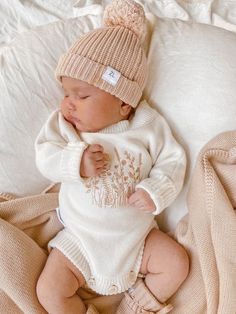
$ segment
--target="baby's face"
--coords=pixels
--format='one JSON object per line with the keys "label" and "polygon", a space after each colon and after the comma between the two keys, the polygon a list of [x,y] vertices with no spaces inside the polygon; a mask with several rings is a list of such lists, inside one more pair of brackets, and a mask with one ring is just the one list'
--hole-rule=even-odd
{"label": "baby's face", "polygon": [[116,97],[94,86],[80,80],[67,77],[62,77],[62,84],[64,91],[64,98],[61,104],[61,111],[65,119],[74,125],[79,131],[88,132],[96,132],[112,124],[119,122],[125,118],[123,110],[124,105],[122,101]]}

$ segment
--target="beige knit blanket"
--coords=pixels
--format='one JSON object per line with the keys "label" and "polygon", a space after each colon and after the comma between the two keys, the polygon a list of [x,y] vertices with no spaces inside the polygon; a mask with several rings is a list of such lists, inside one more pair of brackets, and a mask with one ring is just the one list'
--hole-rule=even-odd
{"label": "beige knit blanket", "polygon": [[[189,190],[188,197],[188,203],[189,213],[178,225],[175,236],[188,250],[191,261],[191,267],[189,276],[176,295],[170,301],[175,307],[172,314],[236,314],[236,215],[234,207],[236,206],[236,131],[221,134],[208,143],[200,153]],[[3,194],[0,198],[0,313],[9,314],[27,313],[25,314],[45,313],[37,300],[35,289],[36,282],[45,262],[47,255],[46,244],[61,228],[61,224],[57,221],[54,209],[57,205],[57,192],[52,191],[39,195],[16,199],[12,196]],[[78,291],[85,301],[94,303],[102,314],[113,314],[122,296],[120,295],[106,297],[97,295],[85,290]]]}

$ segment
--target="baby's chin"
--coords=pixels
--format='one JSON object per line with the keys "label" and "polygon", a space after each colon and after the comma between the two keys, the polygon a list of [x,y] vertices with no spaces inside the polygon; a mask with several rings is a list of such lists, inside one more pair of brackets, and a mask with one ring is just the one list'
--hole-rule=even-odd
{"label": "baby's chin", "polygon": [[90,128],[82,123],[82,121],[77,118],[73,117],[65,117],[64,115],[65,120],[71,124],[72,124],[75,129],[80,132],[96,132],[92,129],[94,128]]}
{"label": "baby's chin", "polygon": [[90,127],[83,125],[81,124],[83,123],[77,123],[73,124],[77,131],[82,132],[93,133],[97,132],[101,130],[101,127],[100,129],[98,128]]}

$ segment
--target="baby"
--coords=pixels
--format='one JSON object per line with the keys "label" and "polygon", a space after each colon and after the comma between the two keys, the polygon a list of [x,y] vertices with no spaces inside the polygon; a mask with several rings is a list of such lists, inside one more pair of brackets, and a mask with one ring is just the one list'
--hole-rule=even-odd
{"label": "baby", "polygon": [[[59,200],[58,217],[65,227],[49,243],[51,251],[37,284],[37,294],[39,301],[49,314],[82,314],[86,312],[86,307],[76,292],[81,287],[85,285],[99,294],[110,295],[125,292],[116,313],[169,313],[173,306],[165,303],[177,290],[185,279],[188,273],[189,264],[186,252],[178,243],[157,228],[155,217],[173,201],[182,187],[185,170],[185,155],[183,150],[173,137],[167,123],[157,111],[151,108],[145,100],[140,101],[147,77],[147,63],[142,44],[145,32],[145,16],[142,7],[132,0],[115,0],[104,10],[104,27],[85,34],[60,58],[55,74],[62,84],[64,95],[60,108],[51,114],[36,140],[36,163],[42,174],[54,182],[61,182]],[[90,307],[86,313],[99,313],[95,308]]]}

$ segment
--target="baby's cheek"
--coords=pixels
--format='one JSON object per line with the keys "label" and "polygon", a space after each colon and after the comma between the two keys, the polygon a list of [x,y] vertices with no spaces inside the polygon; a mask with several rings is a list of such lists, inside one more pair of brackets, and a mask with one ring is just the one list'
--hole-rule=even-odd
{"label": "baby's cheek", "polygon": [[63,99],[60,104],[60,108],[62,111],[65,107],[65,99]]}
{"label": "baby's cheek", "polygon": [[63,100],[60,105],[60,109],[63,116],[66,117],[68,113],[68,110],[64,100]]}

